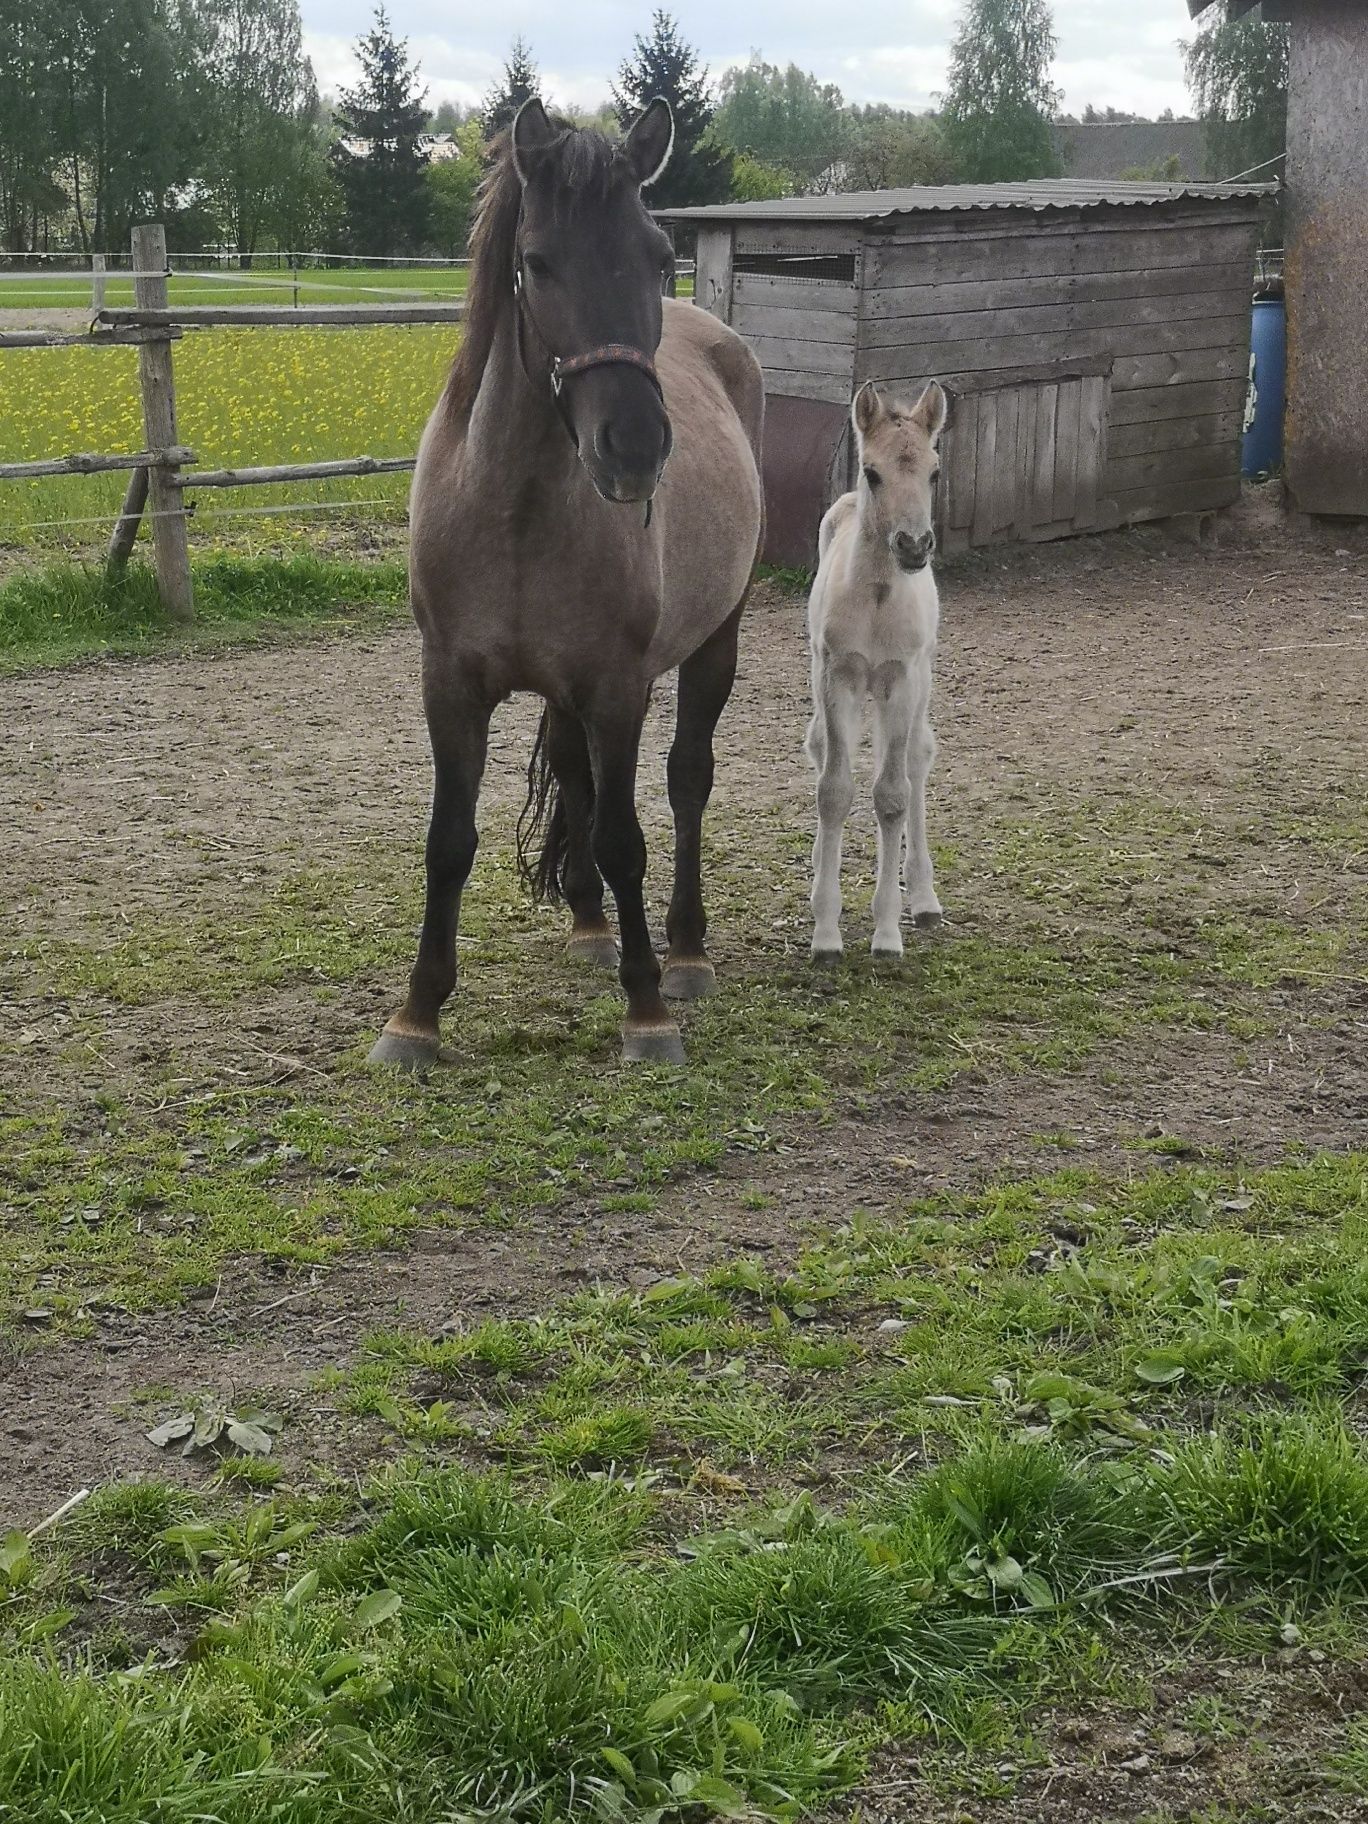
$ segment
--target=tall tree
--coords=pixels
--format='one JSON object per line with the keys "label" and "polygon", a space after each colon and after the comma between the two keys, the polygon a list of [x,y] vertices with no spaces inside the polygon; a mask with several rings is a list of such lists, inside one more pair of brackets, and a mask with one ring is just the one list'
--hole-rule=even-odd
{"label": "tall tree", "polygon": [[208,97],[208,128],[201,176],[211,192],[224,229],[247,263],[264,237],[279,238],[280,222],[308,140],[314,130],[317,96],[311,65],[303,52],[299,0],[200,0]]}
{"label": "tall tree", "polygon": [[792,64],[782,69],[754,54],[746,65],[728,71],[721,82],[719,102],[713,124],[714,138],[738,152],[788,171],[800,188],[809,189],[843,162],[850,132],[841,89]]}
{"label": "tall tree", "polygon": [[963,179],[975,182],[1011,181],[1058,174],[1059,166],[1049,123],[1060,99],[1049,78],[1057,44],[1048,0],[968,0],[952,49],[949,84],[942,115],[947,144]]}
{"label": "tall tree", "polygon": [[0,246],[19,253],[35,246],[39,221],[65,207],[65,193],[52,177],[57,160],[56,112],[58,104],[55,29],[57,8],[53,0],[34,0],[29,4],[6,9],[0,36]]}
{"label": "tall tree", "polygon": [[79,241],[85,251],[122,252],[133,220],[160,215],[195,173],[203,127],[202,60],[198,20],[186,0],[56,0],[53,11],[54,134],[58,177],[70,195]]}
{"label": "tall tree", "polygon": [[519,34],[514,39],[500,80],[485,98],[482,114],[484,133],[489,139],[508,128],[525,102],[541,94],[540,75],[528,44]]}
{"label": "tall tree", "polygon": [[1218,20],[1206,25],[1192,42],[1184,45],[1187,79],[1204,126],[1209,158],[1222,176],[1234,176],[1273,160],[1286,149],[1289,47],[1287,25],[1269,24],[1252,15],[1230,22]]}
{"label": "tall tree", "polygon": [[703,204],[727,200],[731,190],[731,155],[713,141],[709,131],[714,113],[705,68],[699,64],[697,53],[680,35],[677,20],[661,8],[654,11],[650,37],[636,36],[633,54],[621,64],[611,97],[620,126],[625,130],[650,101],[660,96],[670,103],[674,119],[674,147],[665,171],[649,193],[653,207]]}
{"label": "tall tree", "polygon": [[955,180],[955,167],[938,120],[932,115],[919,115],[878,105],[850,109],[842,188],[859,191],[895,187],[944,184]]}
{"label": "tall tree", "polygon": [[426,178],[429,194],[429,226],[431,241],[437,253],[447,257],[461,257],[466,253],[479,184],[485,167],[483,128],[478,118],[472,118],[456,129],[455,138],[459,149],[457,157],[433,161],[428,167]]}
{"label": "tall tree", "polygon": [[342,91],[335,115],[340,136],[332,148],[333,165],[343,194],[347,237],[353,251],[387,256],[416,250],[425,235],[428,196],[424,175],[428,156],[420,140],[427,122],[426,91],[419,87],[417,68],[410,63],[406,40],[396,39],[383,4],[377,7],[372,28],[358,39],[356,49],[363,73],[359,85]]}

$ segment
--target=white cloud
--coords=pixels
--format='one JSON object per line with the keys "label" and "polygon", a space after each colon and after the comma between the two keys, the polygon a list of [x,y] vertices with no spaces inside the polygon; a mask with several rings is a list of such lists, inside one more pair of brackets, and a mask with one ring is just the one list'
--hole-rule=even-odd
{"label": "white cloud", "polygon": [[[925,108],[945,85],[949,46],[963,0],[863,0],[859,8],[834,8],[825,0],[751,0],[744,11],[726,0],[673,0],[683,33],[699,50],[715,78],[758,48],[773,63],[795,62],[840,85],[849,99]],[[507,9],[454,7],[444,0],[389,0],[395,30],[408,36],[433,100],[478,101],[496,78],[514,34],[526,36],[554,99],[587,109],[600,103],[635,34],[648,27],[648,8],[635,0],[583,0],[572,10],[560,0],[517,0]],[[1145,113],[1188,109],[1179,41],[1193,31],[1185,0],[1054,0],[1059,52],[1054,78],[1071,112],[1091,103]],[[303,0],[307,44],[323,89],[332,92],[356,76],[350,40],[370,23],[371,0]]]}

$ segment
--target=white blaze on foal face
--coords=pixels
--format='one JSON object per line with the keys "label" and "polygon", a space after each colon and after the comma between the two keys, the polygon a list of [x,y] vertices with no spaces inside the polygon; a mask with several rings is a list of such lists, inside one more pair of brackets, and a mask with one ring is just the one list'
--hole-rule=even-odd
{"label": "white blaze on foal face", "polygon": [[934,552],[934,489],[940,463],[936,445],[946,419],[946,397],[940,384],[932,381],[913,407],[882,399],[872,383],[866,383],[855,396],[851,412],[859,449],[860,471],[857,492],[862,527],[885,540],[896,565],[906,573],[923,570]]}

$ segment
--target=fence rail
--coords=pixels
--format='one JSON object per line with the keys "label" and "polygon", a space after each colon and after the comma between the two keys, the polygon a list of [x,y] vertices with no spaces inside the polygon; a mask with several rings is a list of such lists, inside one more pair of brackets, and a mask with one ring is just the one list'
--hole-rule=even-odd
{"label": "fence rail", "polygon": [[[131,454],[80,453],[34,461],[0,464],[0,480],[127,471],[130,477],[108,546],[108,569],[114,575],[127,563],[143,520],[150,524],[159,597],[170,618],[184,623],[195,618],[187,530],[195,505],[184,496],[198,489],[217,490],[309,480],[412,471],[417,458],[359,456],[324,461],[196,470],[196,452],[178,440],[172,347],[186,333],[209,327],[281,327],[443,324],[459,323],[465,314],[463,303],[170,306],[164,229],[155,225],[133,230],[130,266],[136,302],[132,308],[106,308],[100,296],[91,328],[82,334],[40,330],[0,332],[0,348],[137,345],[145,449]],[[109,275],[97,268],[87,275],[100,288]],[[71,280],[70,272],[43,276]],[[246,511],[290,511],[282,507]]]}

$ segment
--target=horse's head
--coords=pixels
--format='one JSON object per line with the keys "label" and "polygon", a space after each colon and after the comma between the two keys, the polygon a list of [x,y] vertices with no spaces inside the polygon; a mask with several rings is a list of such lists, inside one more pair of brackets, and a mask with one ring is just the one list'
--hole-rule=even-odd
{"label": "horse's head", "polygon": [[537,99],[523,105],[512,128],[512,154],[522,194],[513,275],[526,330],[529,366],[536,355],[547,363],[558,406],[595,488],[610,502],[649,501],[671,448],[672,432],[652,363],[661,338],[663,281],[673,265],[671,245],[645,208],[640,191],[664,169],[674,140],[669,104],[659,98],[650,104],[618,145],[552,120]]}
{"label": "horse's head", "polygon": [[892,556],[903,571],[914,572],[925,568],[934,551],[934,483],[939,470],[937,443],[947,417],[947,397],[938,381],[928,383],[915,405],[910,407],[883,398],[871,382],[866,382],[854,396],[851,419],[857,436],[861,471],[858,487],[859,509],[863,523],[887,541]]}

